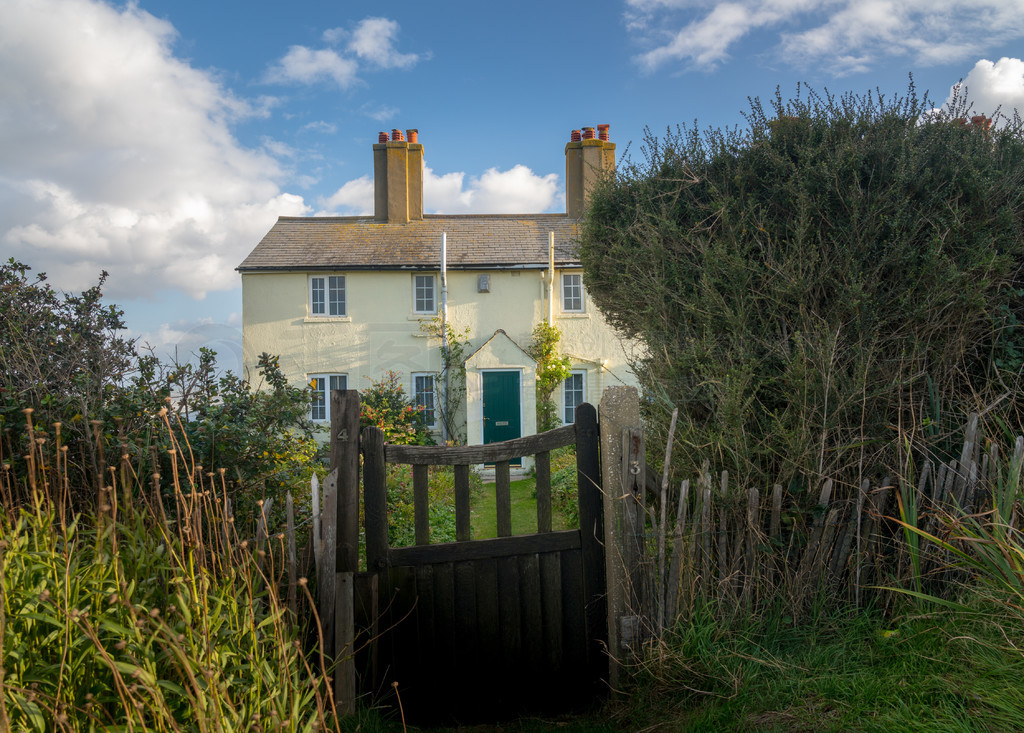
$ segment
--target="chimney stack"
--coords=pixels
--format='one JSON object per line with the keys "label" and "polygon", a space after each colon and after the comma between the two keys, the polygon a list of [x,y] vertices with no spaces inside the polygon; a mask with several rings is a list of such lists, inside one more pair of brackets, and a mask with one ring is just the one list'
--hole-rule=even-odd
{"label": "chimney stack", "polygon": [[610,141],[608,123],[595,127],[585,127],[580,130],[572,130],[570,142],[565,146],[566,166],[566,210],[569,217],[578,219],[582,216],[591,191],[596,182],[615,169],[615,144]]}
{"label": "chimney stack", "polygon": [[392,129],[390,136],[385,132],[379,132],[378,143],[373,145],[374,163],[374,219],[390,223],[406,223],[423,218],[423,146],[418,143],[418,129],[407,130],[405,135],[400,129]]}

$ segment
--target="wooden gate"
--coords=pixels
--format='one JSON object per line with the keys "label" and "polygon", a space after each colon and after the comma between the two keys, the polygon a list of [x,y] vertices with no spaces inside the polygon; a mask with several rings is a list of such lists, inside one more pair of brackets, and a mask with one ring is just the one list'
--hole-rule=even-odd
{"label": "wooden gate", "polygon": [[[607,621],[603,505],[600,488],[596,410],[586,403],[577,409],[575,424],[545,433],[482,446],[432,447],[386,445],[378,428],[364,429],[362,439],[366,558],[369,574],[356,620],[373,639],[361,661],[360,691],[382,698],[397,690],[406,717],[418,721],[493,719],[510,715],[568,709],[589,703],[605,689]],[[580,530],[551,532],[550,450],[576,444]],[[388,545],[385,476],[386,464],[411,464],[414,484],[415,546],[394,549]],[[429,544],[428,465],[454,465],[457,542]],[[536,464],[538,533],[512,537],[509,465],[515,458],[533,455]],[[498,538],[470,540],[469,470],[472,465],[494,463]]]}

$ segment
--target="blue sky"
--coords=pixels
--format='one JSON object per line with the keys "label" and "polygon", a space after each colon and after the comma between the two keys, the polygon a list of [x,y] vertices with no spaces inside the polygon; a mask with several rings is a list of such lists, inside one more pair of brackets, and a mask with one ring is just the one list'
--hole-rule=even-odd
{"label": "blue sky", "polygon": [[210,346],[221,353],[223,367],[239,369],[241,286],[234,269],[280,215],[359,214],[372,209],[372,146],[380,130],[418,128],[425,152],[428,213],[520,213],[564,210],[564,145],[573,129],[607,122],[621,158],[630,142],[637,153],[644,128],[695,122],[702,127],[741,124],[748,97],[793,94],[799,81],[835,92],[905,92],[909,73],[938,106],[961,78],[980,112],[1024,106],[1024,0],[631,0],[578,3],[389,2],[139,0],[131,4],[93,0],[0,0],[0,253],[47,272],[56,286],[77,291],[93,284],[101,270],[108,270],[107,297],[125,310],[129,331],[164,355]]}

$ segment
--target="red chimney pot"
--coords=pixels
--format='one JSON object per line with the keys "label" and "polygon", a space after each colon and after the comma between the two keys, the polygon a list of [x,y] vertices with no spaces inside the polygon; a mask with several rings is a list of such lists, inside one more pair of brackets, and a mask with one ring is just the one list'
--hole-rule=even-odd
{"label": "red chimney pot", "polygon": [[581,141],[581,130],[573,130],[571,133],[571,142],[577,142]]}
{"label": "red chimney pot", "polygon": [[609,141],[610,139],[609,132],[610,124],[597,124],[598,138],[603,141]]}
{"label": "red chimney pot", "polygon": [[378,143],[384,143],[388,142],[388,134],[389,133],[381,131],[383,132],[379,132],[378,139]]}
{"label": "red chimney pot", "polygon": [[404,136],[401,130],[397,129],[393,129],[391,132],[391,141],[404,141]]}
{"label": "red chimney pot", "polygon": [[596,139],[596,135],[594,127],[584,127],[582,131],[583,132],[582,136],[584,140],[591,140]]}
{"label": "red chimney pot", "polygon": [[410,143],[418,143],[418,129],[410,129],[406,131],[409,144]]}

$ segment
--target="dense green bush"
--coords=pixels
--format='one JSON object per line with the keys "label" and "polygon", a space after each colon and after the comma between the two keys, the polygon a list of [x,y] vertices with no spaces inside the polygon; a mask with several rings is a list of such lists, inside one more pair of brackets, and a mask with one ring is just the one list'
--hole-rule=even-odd
{"label": "dense green bush", "polygon": [[1022,402],[1021,376],[1022,266],[1024,262],[1024,136],[1019,118],[990,129],[982,119],[964,125],[962,101],[953,101],[952,112],[936,113],[911,90],[906,97],[803,95],[791,100],[753,101],[745,129],[699,131],[686,126],[644,139],[644,163],[626,164],[593,193],[580,245],[590,295],[615,328],[644,344],[635,366],[649,399],[648,416],[655,435],[666,428],[670,403],[680,407],[680,431],[675,456],[691,477],[705,457],[737,479],[734,486],[785,484],[797,489],[830,474],[859,486],[859,476],[882,474],[896,466],[895,436],[928,441],[942,455],[957,446],[949,437],[971,410],[1019,426]]}
{"label": "dense green bush", "polygon": [[[409,465],[388,465],[386,478],[389,545],[395,547],[412,546],[415,542],[414,503],[412,471]],[[454,468],[450,466],[430,466],[428,472],[429,490],[428,509],[431,544],[456,541],[456,523],[454,489]],[[476,472],[470,471],[470,492],[482,491],[482,481]]]}
{"label": "dense green bush", "polygon": [[[260,355],[255,382],[228,373],[218,376],[214,351],[202,348],[195,363],[163,364],[151,355],[137,353],[133,342],[123,337],[123,312],[102,300],[103,273],[96,286],[79,295],[56,292],[41,274],[32,277],[27,266],[12,260],[0,266],[0,456],[5,462],[28,451],[28,435],[22,410],[32,408],[35,437],[64,445],[71,504],[85,506],[95,502],[98,483],[109,481],[105,466],[118,464],[126,454],[142,475],[170,472],[169,449],[187,452],[191,469],[209,472],[229,467],[230,493],[239,516],[249,516],[259,498],[282,498],[289,489],[301,499],[309,496],[308,481],[318,450],[308,418],[309,393],[287,384],[274,356]],[[176,444],[167,428],[182,430]],[[25,471],[21,462],[14,462],[14,471]]]}

